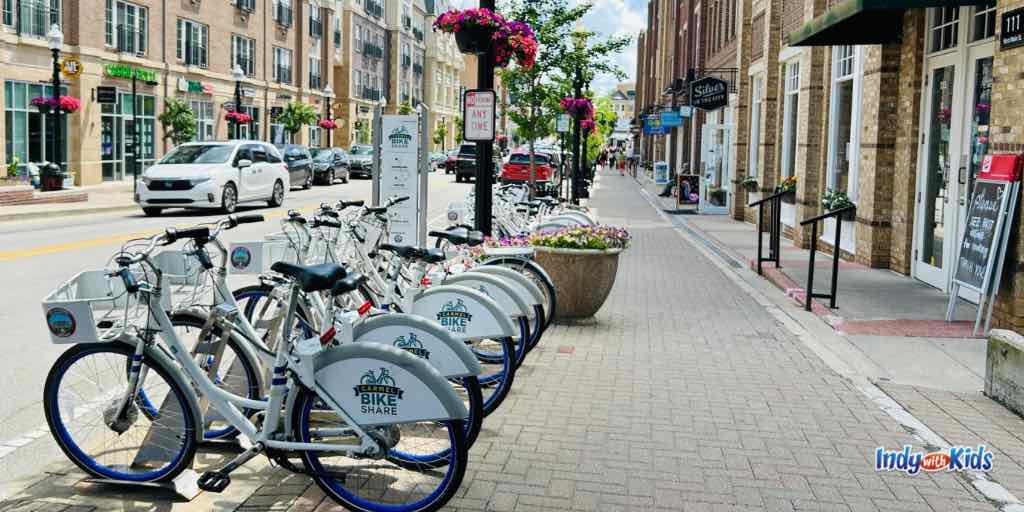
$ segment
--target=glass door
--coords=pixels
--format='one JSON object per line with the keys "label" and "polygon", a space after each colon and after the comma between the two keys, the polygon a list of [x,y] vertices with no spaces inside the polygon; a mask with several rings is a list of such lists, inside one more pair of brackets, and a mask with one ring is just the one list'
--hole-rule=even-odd
{"label": "glass door", "polygon": [[731,147],[732,125],[720,124],[705,124],[702,129],[702,160],[703,166],[700,179],[700,194],[699,213],[718,214],[727,214],[730,203],[731,159],[729,153]]}

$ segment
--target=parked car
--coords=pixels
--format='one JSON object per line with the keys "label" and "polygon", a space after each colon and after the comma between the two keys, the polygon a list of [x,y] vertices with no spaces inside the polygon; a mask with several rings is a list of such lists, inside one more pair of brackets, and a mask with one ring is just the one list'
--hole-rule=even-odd
{"label": "parked car", "polygon": [[276,146],[280,152],[290,174],[290,186],[308,189],[312,187],[314,178],[312,157],[309,150],[306,146],[295,144],[280,144]]}
{"label": "parked car", "polygon": [[175,148],[143,173],[134,198],[147,216],[158,216],[164,209],[176,207],[202,209],[219,208],[228,213],[234,212],[239,203],[265,201],[273,208],[283,203],[289,180],[289,171],[278,150],[271,145],[258,141],[234,140],[226,142],[209,142],[187,143]]}
{"label": "parked car", "polygon": [[[516,151],[510,154],[508,162],[504,164],[500,177],[501,183],[521,183],[530,181],[530,154],[526,151]],[[557,188],[558,180],[557,171],[548,155],[536,152],[533,157],[535,173],[535,181],[539,192],[544,193]]]}
{"label": "parked car", "polygon": [[429,159],[429,166],[431,172],[439,168],[444,167],[447,156],[443,153],[437,152],[431,152],[428,157]]}
{"label": "parked car", "polygon": [[310,150],[315,181],[319,184],[324,185],[332,185],[336,179],[341,179],[343,183],[347,183],[349,178],[349,161],[348,156],[344,151],[339,148],[315,148]]}
{"label": "parked car", "polygon": [[373,162],[372,161],[374,150],[373,146],[367,145],[354,145],[349,152],[350,165],[349,170],[352,175],[358,175],[371,178]]}
{"label": "parked car", "polygon": [[444,164],[445,174],[451,174],[455,172],[456,165],[458,152],[458,149],[452,149],[447,152],[446,157]]}
{"label": "parked car", "polygon": [[[477,145],[474,143],[463,143],[460,147],[456,156],[455,168],[456,182],[469,181],[476,178],[476,165]],[[492,161],[492,173],[496,177],[500,166],[500,161],[496,152]]]}

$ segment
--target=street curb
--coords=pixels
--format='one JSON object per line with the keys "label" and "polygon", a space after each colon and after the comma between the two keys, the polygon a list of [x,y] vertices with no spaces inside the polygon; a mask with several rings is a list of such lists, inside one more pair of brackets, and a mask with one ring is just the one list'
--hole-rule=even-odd
{"label": "street curb", "polygon": [[29,220],[43,218],[51,218],[68,217],[82,215],[102,213],[108,213],[138,209],[137,204],[127,205],[87,208],[68,210],[47,211],[33,212],[11,213],[0,213],[0,223],[18,220]]}

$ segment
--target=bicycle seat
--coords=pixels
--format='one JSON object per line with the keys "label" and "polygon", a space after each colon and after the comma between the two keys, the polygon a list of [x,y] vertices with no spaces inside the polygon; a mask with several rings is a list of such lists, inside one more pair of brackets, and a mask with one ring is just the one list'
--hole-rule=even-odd
{"label": "bicycle seat", "polygon": [[482,232],[478,231],[471,231],[465,228],[453,228],[446,231],[430,231],[429,236],[445,239],[450,243],[454,245],[462,245],[467,244],[470,246],[475,246],[483,243],[484,238]]}
{"label": "bicycle seat", "polygon": [[367,281],[366,276],[357,272],[348,275],[334,284],[331,289],[331,294],[335,296],[351,292],[357,290],[361,285]]}
{"label": "bicycle seat", "polygon": [[382,244],[379,248],[386,251],[392,252],[405,259],[411,259],[420,260],[429,263],[440,263],[446,259],[444,252],[436,249],[426,249],[413,246],[402,246],[390,244]]}
{"label": "bicycle seat", "polygon": [[344,267],[331,263],[308,266],[296,265],[282,261],[278,261],[271,266],[271,270],[292,278],[298,283],[303,292],[312,292],[330,289],[336,282],[345,277],[347,273]]}

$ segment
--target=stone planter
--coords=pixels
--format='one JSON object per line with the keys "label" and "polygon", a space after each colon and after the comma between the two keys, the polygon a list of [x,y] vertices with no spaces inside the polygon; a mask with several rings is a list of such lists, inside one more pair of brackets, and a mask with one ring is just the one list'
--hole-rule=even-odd
{"label": "stone planter", "polygon": [[551,276],[556,292],[556,306],[555,319],[560,320],[587,318],[593,316],[605,302],[615,282],[621,248],[605,251],[535,247],[535,260]]}

